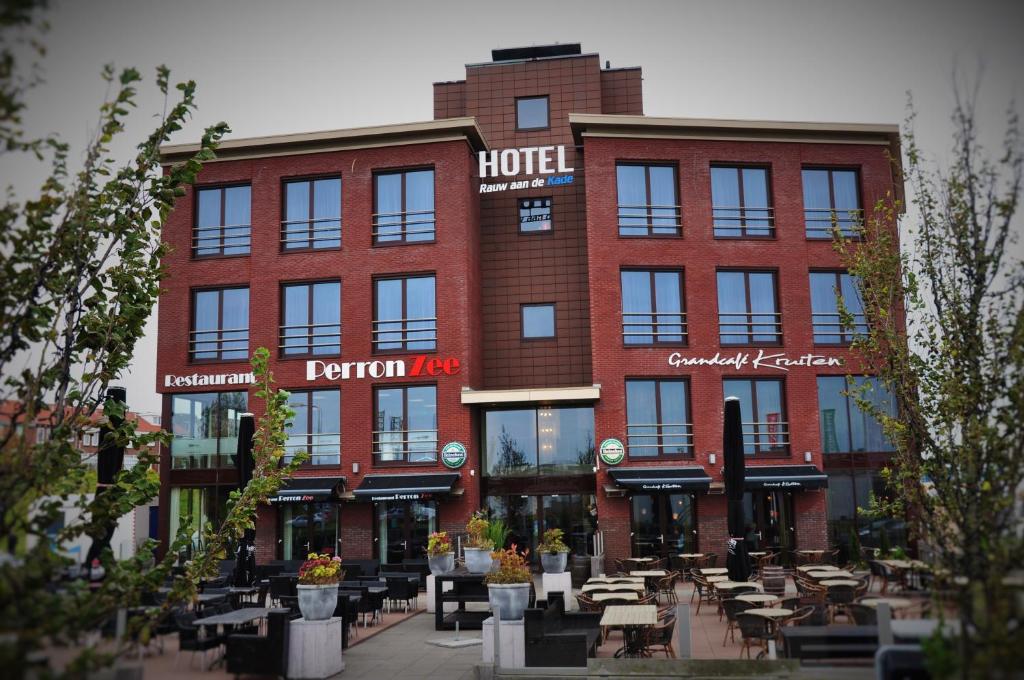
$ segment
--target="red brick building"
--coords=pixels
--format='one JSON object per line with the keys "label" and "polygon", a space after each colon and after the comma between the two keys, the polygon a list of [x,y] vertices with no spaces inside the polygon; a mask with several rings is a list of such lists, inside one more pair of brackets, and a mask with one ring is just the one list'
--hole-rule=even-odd
{"label": "red brick building", "polygon": [[[880,431],[843,393],[843,376],[857,370],[835,304],[838,291],[857,312],[855,291],[827,237],[833,220],[847,229],[863,208],[896,187],[885,152],[899,152],[896,126],[645,118],[640,68],[610,69],[575,44],[494,51],[492,62],[467,65],[465,80],[434,84],[434,121],[228,141],[166,223],[169,277],[160,308],[157,382],[174,442],[162,461],[161,536],[165,539],[191,518],[217,519],[236,480],[234,429],[240,412],[259,412],[246,359],[255,347],[269,347],[277,384],[290,392],[297,415],[288,446],[312,457],[258,518],[259,560],[297,558],[312,548],[389,562],[422,558],[427,533],[441,528],[459,534],[472,511],[483,507],[507,522],[516,543],[533,546],[545,528],[563,527],[575,552],[609,556],[723,551],[726,536],[721,454],[723,397],[740,397],[749,459],[747,512],[752,549],[821,549],[857,530],[870,541],[875,527],[857,525],[853,510],[878,483],[876,471],[889,455]],[[166,147],[167,164],[184,158],[194,146]]]}

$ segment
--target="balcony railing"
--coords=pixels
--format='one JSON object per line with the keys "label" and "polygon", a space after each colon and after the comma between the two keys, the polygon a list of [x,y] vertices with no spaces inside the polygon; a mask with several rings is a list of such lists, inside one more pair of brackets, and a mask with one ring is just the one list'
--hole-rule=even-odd
{"label": "balcony railing", "polygon": [[686,312],[624,312],[622,324],[625,344],[658,344],[685,343],[687,335]]}
{"label": "balcony railing", "polygon": [[651,457],[666,456],[693,456],[693,444],[692,423],[653,423],[649,424],[627,424],[627,439],[630,456],[647,456]]}
{"label": "balcony railing", "polygon": [[332,432],[289,436],[289,440],[285,445],[285,453],[281,461],[286,464],[300,451],[306,451],[309,455],[303,465],[340,465],[341,432]]}
{"label": "balcony railing", "polygon": [[341,327],[339,323],[329,323],[281,325],[280,330],[280,341],[279,348],[284,356],[319,355],[339,354],[341,342]]}
{"label": "balcony railing", "polygon": [[376,463],[420,463],[437,462],[438,437],[436,429],[406,429],[404,430],[373,430],[373,454]]}
{"label": "balcony railing", "polygon": [[836,312],[822,313],[812,312],[812,327],[815,343],[823,343],[848,344],[857,336],[867,335],[869,329],[865,315],[861,313],[851,315],[853,320],[852,325],[843,323],[840,313]]}
{"label": "balcony railing", "polygon": [[757,313],[723,313],[719,315],[720,340],[722,344],[777,344],[782,340],[781,312],[759,312]]}
{"label": "balcony railing", "polygon": [[714,206],[713,211],[714,236],[730,238],[759,237],[770,237],[775,235],[774,207],[724,206]]}
{"label": "balcony railing", "polygon": [[[635,205],[622,204],[618,206],[618,223],[620,234],[628,236],[681,236],[681,205],[647,205],[639,204]],[[645,234],[631,233],[640,229],[644,230]]]}
{"label": "balcony railing", "polygon": [[833,228],[837,227],[844,236],[854,236],[854,228],[862,222],[863,210],[859,209],[844,210],[840,211],[831,209],[814,209],[804,208],[806,234],[807,238],[816,238],[829,239],[832,235]]}
{"label": "balcony railing", "polygon": [[249,328],[236,328],[234,329],[218,329],[194,330],[190,332],[189,351],[193,360],[226,359],[248,358]]}
{"label": "balcony railing", "polygon": [[742,429],[745,448],[749,454],[751,447],[756,453],[767,452],[775,452],[788,450],[790,443],[790,433],[788,421],[764,421],[742,422]]}
{"label": "balcony railing", "polygon": [[400,212],[376,213],[372,214],[372,235],[374,244],[384,244],[410,242],[431,241],[435,238],[435,210],[430,210]]}
{"label": "balcony railing", "polygon": [[421,318],[393,319],[373,321],[372,340],[374,350],[384,350],[393,349],[408,350],[433,349],[436,345],[437,334],[436,317],[425,317]]}
{"label": "balcony railing", "polygon": [[341,247],[341,224],[340,217],[325,217],[312,219],[282,220],[281,225],[281,242],[283,250],[322,249]]}
{"label": "balcony railing", "polygon": [[237,225],[193,226],[192,234],[192,249],[195,257],[249,254],[251,246],[251,224],[239,224]]}

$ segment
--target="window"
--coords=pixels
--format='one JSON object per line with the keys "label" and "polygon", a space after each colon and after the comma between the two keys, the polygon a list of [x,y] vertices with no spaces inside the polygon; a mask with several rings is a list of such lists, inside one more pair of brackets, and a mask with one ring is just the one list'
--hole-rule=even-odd
{"label": "window", "polygon": [[340,465],[340,394],[338,390],[294,391],[289,398],[289,407],[296,412],[291,426],[287,428],[287,441],[285,447],[284,463],[289,462],[297,452],[303,451],[308,454],[307,464],[316,465]]}
{"label": "window", "polygon": [[413,277],[377,279],[375,283],[375,313],[373,325],[373,351],[434,350],[436,345],[435,276],[429,275]]}
{"label": "window", "polygon": [[[831,272],[810,272],[810,286],[812,310],[812,324],[815,344],[850,344],[856,335],[863,335],[869,332],[860,296],[858,292],[856,278],[847,273],[835,271]],[[847,311],[852,317],[852,326],[843,325],[840,315],[838,301],[841,296]]]}
{"label": "window", "polygon": [[341,282],[321,282],[317,283],[286,285],[282,287],[282,318],[280,338],[281,353],[283,357],[337,355],[341,352],[341,327],[340,322]]}
{"label": "window", "polygon": [[717,276],[720,337],[721,345],[740,345],[779,344],[782,337],[781,316],[777,309],[774,272],[718,271]]}
{"label": "window", "polygon": [[806,234],[808,238],[830,238],[834,222],[843,234],[848,236],[853,234],[854,226],[859,223],[862,215],[858,186],[858,174],[856,170],[848,169],[804,169],[802,173]]}
{"label": "window", "polygon": [[373,241],[376,245],[433,241],[435,237],[434,190],[434,169],[378,173],[374,175],[375,190],[374,194]]}
{"label": "window", "polygon": [[519,229],[521,233],[551,232],[552,228],[552,215],[551,198],[536,198],[534,199],[520,199],[519,204]]}
{"label": "window", "polygon": [[618,214],[619,234],[623,236],[681,236],[680,208],[677,196],[676,170],[674,166],[662,165],[618,164],[616,168],[617,176]]}
{"label": "window", "polygon": [[193,291],[193,304],[192,328],[190,342],[190,356],[193,361],[233,360],[244,360],[248,358],[248,346],[249,334],[248,321],[249,289],[245,287]]}
{"label": "window", "polygon": [[777,379],[724,379],[724,397],[738,397],[740,401],[744,444],[744,452],[749,455],[779,453],[789,453],[789,428],[786,416],[782,381]]}
{"label": "window", "polygon": [[335,555],[341,554],[338,536],[338,530],[340,505],[335,502],[315,502],[311,503],[291,503],[282,505],[278,514],[280,525],[279,557],[284,560],[302,560],[311,552]]}
{"label": "window", "polygon": [[496,477],[548,474],[592,474],[595,460],[593,407],[543,407],[538,408],[488,411],[485,415],[485,430],[483,439],[485,443],[485,474]]}
{"label": "window", "polygon": [[549,100],[547,96],[538,96],[536,97],[523,97],[516,100],[516,125],[518,130],[539,129],[549,128]]}
{"label": "window", "polygon": [[693,443],[692,424],[689,417],[688,383],[684,380],[633,379],[626,382],[627,416],[627,442],[630,457],[676,457],[693,455]]}
{"label": "window", "polygon": [[289,181],[284,183],[284,194],[285,204],[281,238],[283,250],[297,250],[341,248],[341,177],[308,180]]}
{"label": "window", "polygon": [[711,173],[714,231],[715,237],[770,237],[774,235],[774,217],[769,190],[767,169],[755,167],[712,166]]}
{"label": "window", "polygon": [[228,467],[235,465],[234,458],[237,450],[238,422],[242,413],[247,411],[247,391],[234,392],[177,394],[172,397],[172,440],[171,447],[172,467],[176,469]]}
{"label": "window", "polygon": [[373,451],[376,463],[427,463],[436,461],[438,436],[437,427],[436,386],[430,386],[374,388],[375,418],[373,436]]}
{"label": "window", "polygon": [[824,453],[874,452],[893,451],[894,447],[883,433],[881,423],[868,413],[861,410],[853,396],[847,396],[847,392],[858,396],[860,388],[867,388],[864,397],[882,411],[894,416],[896,412],[894,401],[888,391],[873,377],[854,377],[854,386],[849,386],[845,376],[821,376],[817,379],[822,449]]}
{"label": "window", "polygon": [[[207,486],[205,487],[173,487],[170,491],[169,535],[172,543],[182,529],[190,538],[191,548],[186,548],[186,555],[191,556],[191,550],[198,550],[204,547],[204,530],[208,523],[218,528],[227,515],[227,504],[232,486]],[[232,547],[227,545],[226,554],[232,554]]]}
{"label": "window", "polygon": [[522,338],[527,339],[549,339],[555,337],[555,305],[551,302],[541,304],[529,304],[521,306],[521,318]]}
{"label": "window", "polygon": [[683,272],[677,271],[622,270],[621,277],[624,343],[628,345],[685,344],[687,335],[686,318],[683,300]]}
{"label": "window", "polygon": [[196,219],[192,237],[193,256],[198,257],[249,254],[251,241],[251,189],[249,185],[240,186],[196,189]]}

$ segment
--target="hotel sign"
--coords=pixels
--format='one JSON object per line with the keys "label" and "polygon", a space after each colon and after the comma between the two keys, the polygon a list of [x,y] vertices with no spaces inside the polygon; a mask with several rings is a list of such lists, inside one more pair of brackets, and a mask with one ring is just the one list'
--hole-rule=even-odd
{"label": "hotel sign", "polygon": [[526,179],[480,183],[479,194],[532,188],[558,186],[570,184],[574,182],[574,168],[567,166],[564,145],[484,151],[479,152],[479,176],[482,181],[491,178],[514,178],[519,176],[546,175],[529,180]]}
{"label": "hotel sign", "polygon": [[739,352],[729,355],[723,355],[720,351],[710,357],[685,357],[679,352],[674,352],[668,356],[668,364],[677,368],[699,366],[731,367],[738,371],[748,366],[752,369],[767,369],[787,372],[792,368],[823,367],[842,367],[845,361],[840,357],[812,354],[811,353],[795,356],[791,356],[785,353],[767,353],[763,350],[758,350],[755,356],[749,352]]}

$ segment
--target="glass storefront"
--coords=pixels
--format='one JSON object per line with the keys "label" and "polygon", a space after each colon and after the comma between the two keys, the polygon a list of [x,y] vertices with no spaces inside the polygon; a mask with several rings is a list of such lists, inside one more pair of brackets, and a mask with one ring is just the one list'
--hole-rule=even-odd
{"label": "glass storefront", "polygon": [[490,495],[485,498],[485,506],[488,510],[491,518],[503,520],[511,532],[505,546],[514,544],[520,549],[529,549],[532,556],[536,556],[536,547],[544,531],[553,528],[561,528],[564,533],[564,541],[574,555],[593,554],[593,538],[597,522],[597,509],[595,496],[591,494],[567,494],[558,493],[539,495],[522,494],[508,495]]}
{"label": "glass storefront", "polygon": [[339,505],[335,503],[293,503],[280,506],[278,515],[281,527],[279,534],[281,538],[281,558],[285,560],[294,560],[305,559],[310,552],[340,554],[341,550],[338,540]]}
{"label": "glass storefront", "polygon": [[595,460],[593,407],[542,407],[538,408],[487,411],[485,415],[484,448],[484,474],[492,477],[525,476],[543,474],[569,474],[592,473]]}
{"label": "glass storefront", "polygon": [[238,424],[241,414],[247,411],[247,391],[234,392],[175,394],[172,398],[172,421],[171,464],[174,469],[219,468],[234,466],[237,447]]}
{"label": "glass storefront", "polygon": [[632,543],[633,555],[641,557],[668,557],[682,553],[696,552],[697,543],[696,522],[696,500],[694,494],[636,494],[632,496],[631,506],[632,516]]}
{"label": "glass storefront", "polygon": [[[209,487],[176,487],[171,489],[170,498],[170,510],[169,537],[172,542],[181,528],[191,536],[191,547],[185,550],[189,554],[203,545],[203,530],[208,524],[216,529],[226,516],[228,495],[233,488],[208,486]],[[227,554],[233,554],[230,549]]]}
{"label": "glass storefront", "polygon": [[382,564],[401,564],[404,559],[425,559],[428,538],[430,533],[437,531],[437,503],[433,501],[388,501],[376,503],[378,552],[378,558]]}
{"label": "glass storefront", "polygon": [[749,550],[781,552],[783,556],[783,563],[787,563],[790,553],[796,548],[795,521],[792,492],[780,491],[752,491],[744,494],[743,504],[744,512],[744,536]]}

